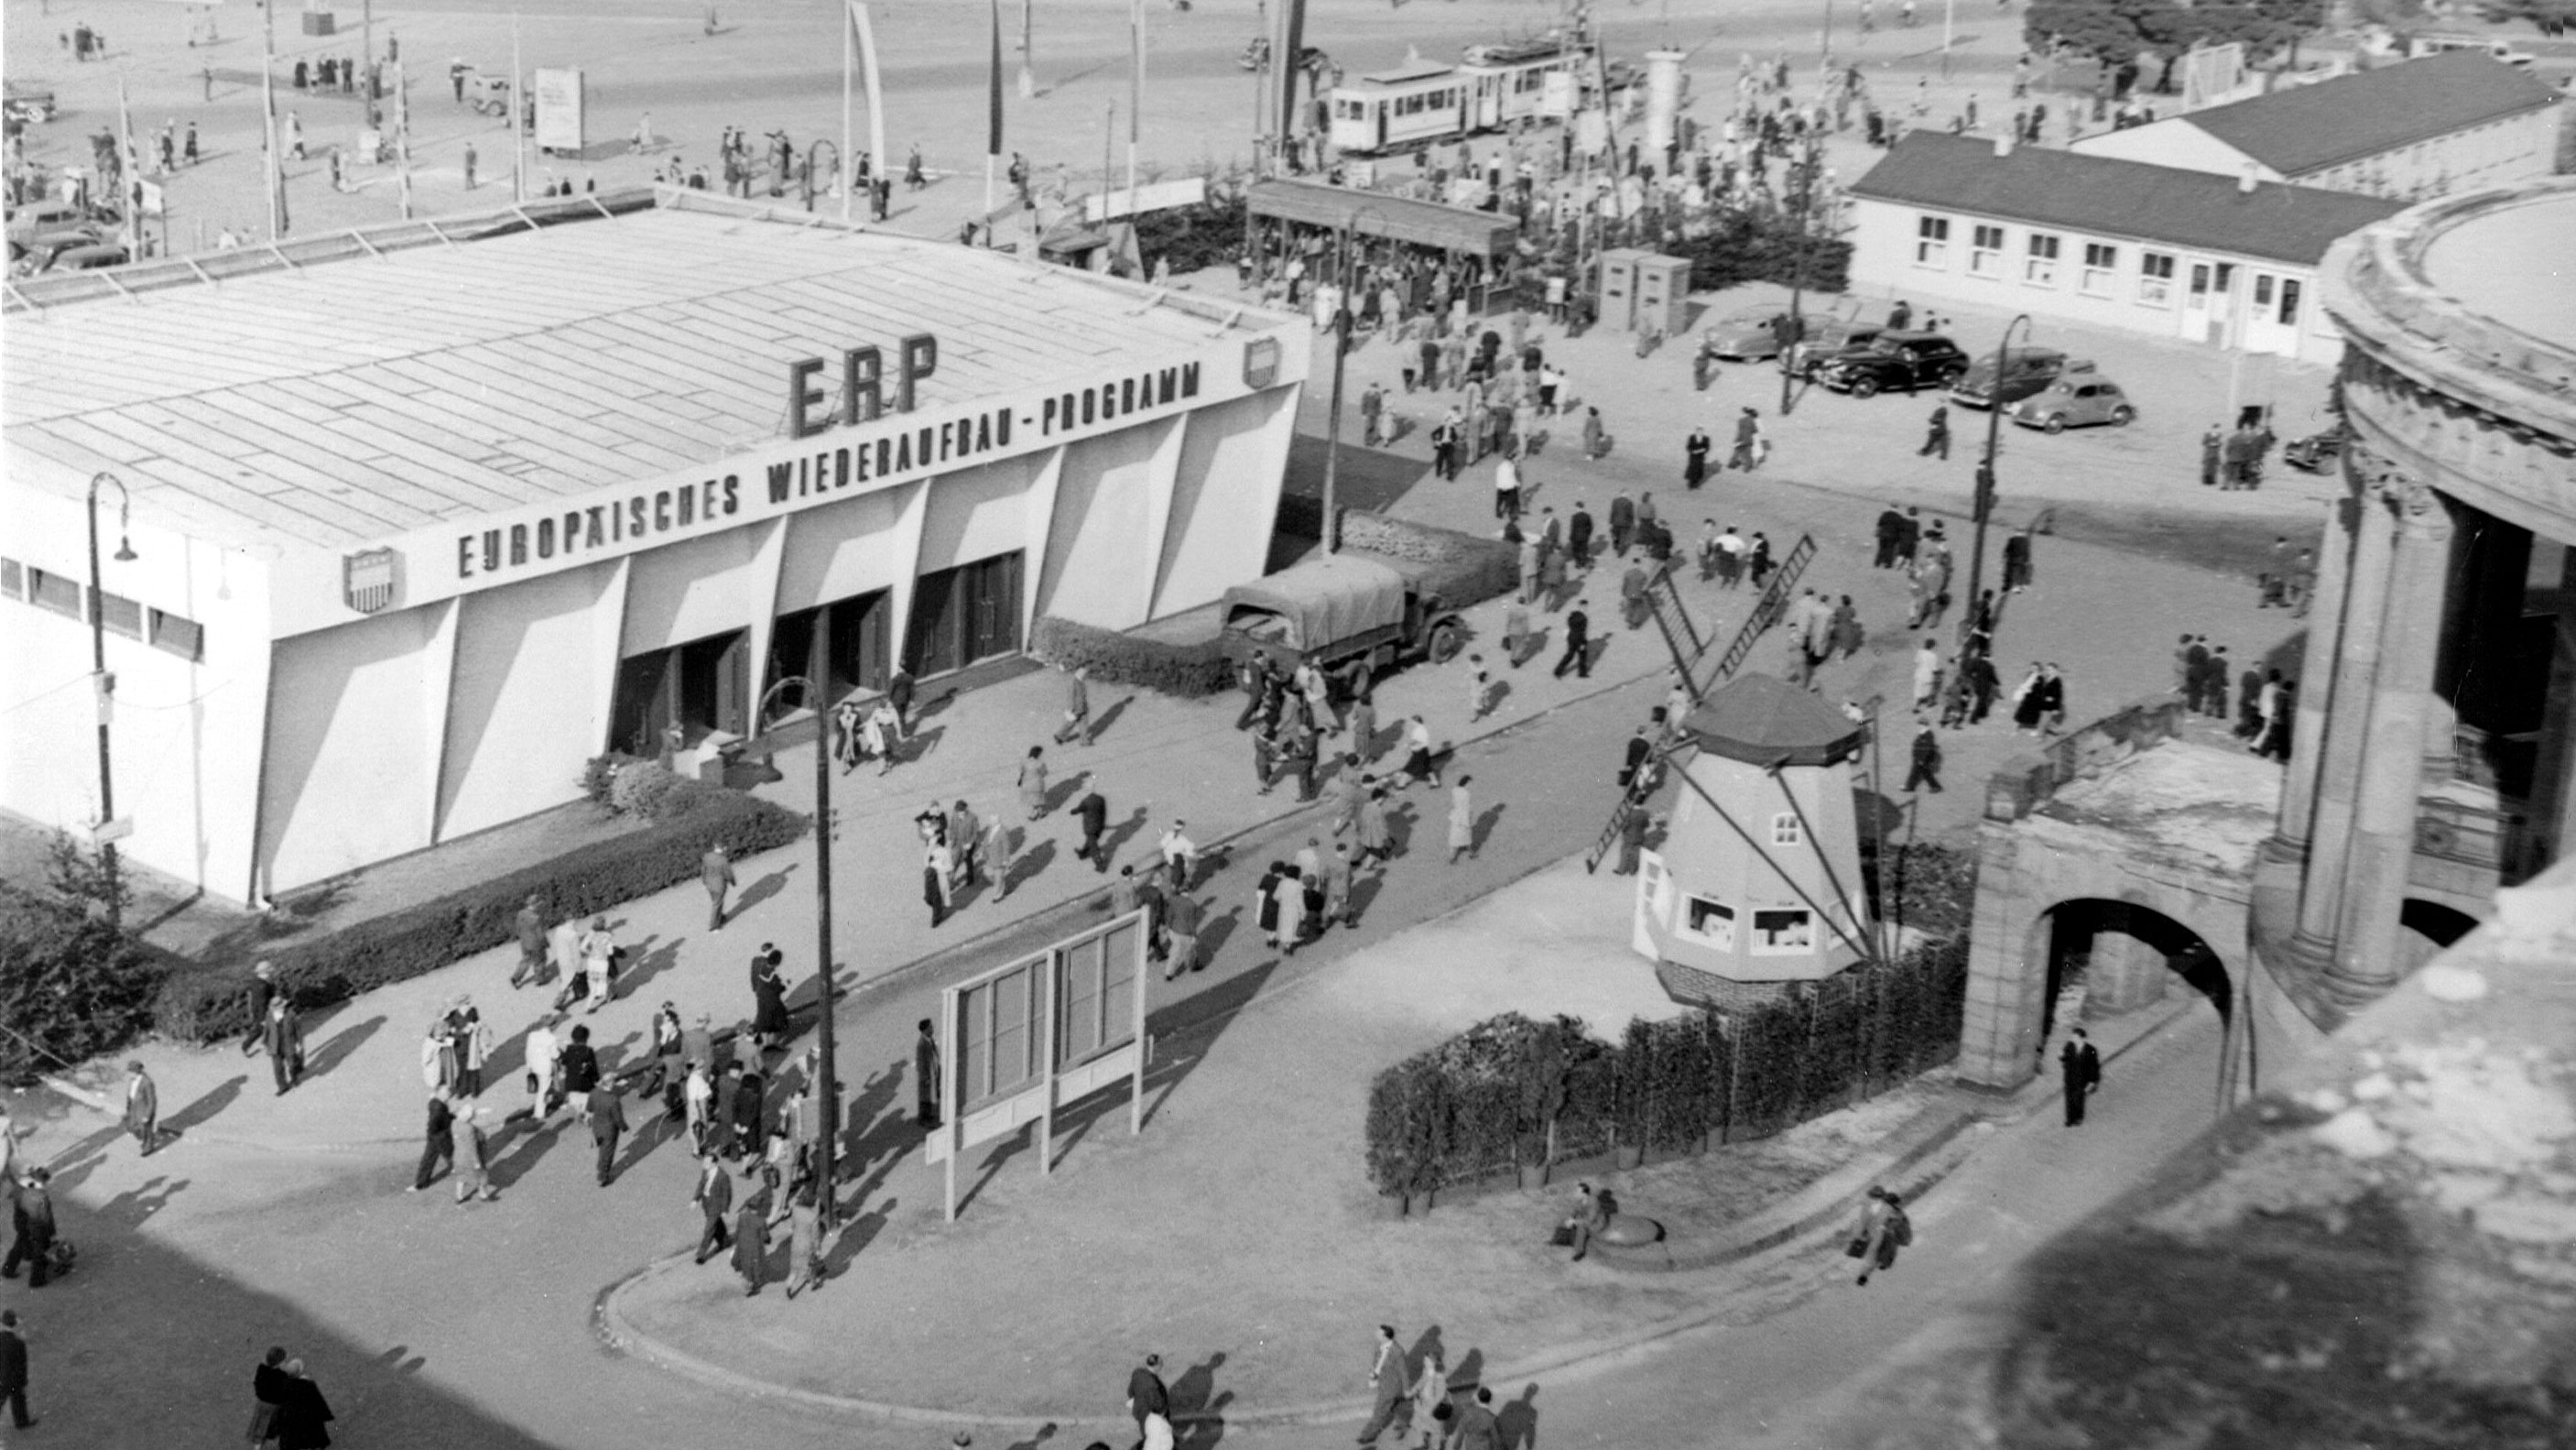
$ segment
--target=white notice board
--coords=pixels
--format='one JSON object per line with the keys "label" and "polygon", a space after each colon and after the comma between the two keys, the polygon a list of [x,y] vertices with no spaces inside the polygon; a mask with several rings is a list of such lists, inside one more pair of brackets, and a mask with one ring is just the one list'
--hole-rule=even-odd
{"label": "white notice board", "polygon": [[536,104],[534,138],[540,150],[578,152],[584,149],[584,72],[576,68],[539,69],[534,72],[534,96]]}

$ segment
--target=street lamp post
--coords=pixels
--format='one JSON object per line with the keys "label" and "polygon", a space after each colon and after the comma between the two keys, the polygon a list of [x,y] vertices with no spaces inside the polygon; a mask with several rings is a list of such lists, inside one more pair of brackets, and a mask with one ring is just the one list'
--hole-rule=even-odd
{"label": "street lamp post", "polygon": [[2003,410],[2002,388],[2009,345],[2015,328],[2027,330],[2033,322],[2029,314],[2019,314],[2009,322],[1997,347],[1995,382],[1989,397],[1989,423],[1986,447],[1978,466],[1972,502],[1973,524],[1972,549],[1962,622],[1963,637],[1974,628],[1980,600],[1986,533],[1995,500],[2001,414]]}
{"label": "street lamp post", "polygon": [[761,698],[753,717],[765,730],[771,701],[790,687],[800,690],[814,712],[818,727],[814,766],[819,1020],[818,1031],[818,1069],[815,1088],[819,1113],[817,1180],[823,1187],[817,1201],[821,1228],[830,1230],[837,1217],[835,1157],[839,1122],[834,1026],[835,985],[832,940],[831,810],[829,800],[830,720],[818,688],[805,676],[792,676],[772,683]]}
{"label": "street lamp post", "polygon": [[104,615],[98,517],[99,490],[102,484],[114,485],[120,496],[119,522],[120,544],[113,558],[120,563],[137,559],[126,533],[130,519],[130,493],[113,474],[102,472],[93,475],[87,495],[89,584],[88,612],[92,631],[99,790],[98,824],[100,861],[108,886],[109,921],[112,927],[120,926],[117,849],[108,831],[114,817],[110,729],[114,678],[106,669]]}

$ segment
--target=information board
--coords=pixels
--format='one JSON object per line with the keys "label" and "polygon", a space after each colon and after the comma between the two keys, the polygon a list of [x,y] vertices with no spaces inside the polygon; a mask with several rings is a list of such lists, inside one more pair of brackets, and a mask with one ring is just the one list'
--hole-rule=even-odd
{"label": "information board", "polygon": [[585,76],[578,68],[540,68],[534,72],[533,89],[535,104],[534,142],[544,152],[579,152],[585,148]]}
{"label": "information board", "polygon": [[1054,1114],[1060,1107],[1125,1078],[1131,1082],[1130,1132],[1141,1132],[1146,1045],[1147,912],[1131,913],[943,989],[939,1025],[943,1124],[925,1142],[926,1162],[945,1165],[945,1217],[956,1218],[958,1164],[969,1148],[1038,1123],[1040,1171],[1051,1175]]}

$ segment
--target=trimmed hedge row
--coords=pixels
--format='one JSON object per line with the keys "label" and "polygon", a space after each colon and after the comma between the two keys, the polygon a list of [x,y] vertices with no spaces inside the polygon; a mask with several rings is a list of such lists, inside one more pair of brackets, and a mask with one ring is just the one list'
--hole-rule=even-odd
{"label": "trimmed hedge row", "polygon": [[[694,878],[709,846],[721,845],[737,857],[767,851],[798,839],[810,825],[809,818],[740,792],[715,790],[685,814],[644,831],[618,836],[431,901],[269,952],[277,984],[308,1009],[419,976],[514,939],[517,911],[534,894],[550,921],[591,915]],[[248,1032],[250,970],[236,965],[175,974],[164,982],[153,1011],[156,1029],[173,1038],[206,1043]]]}
{"label": "trimmed hedge row", "polygon": [[1368,1174],[1379,1193],[1411,1198],[1494,1174],[1627,1148],[1667,1155],[1701,1152],[1712,1142],[1761,1137],[1886,1091],[1957,1056],[1967,977],[1967,943],[1963,937],[1926,944],[1890,965],[1860,967],[1752,1010],[1723,1016],[1706,1011],[1660,1022],[1633,1021],[1616,1047],[1588,1037],[1581,1021],[1566,1016],[1544,1023],[1507,1013],[1383,1071],[1371,1086],[1364,1132]]}
{"label": "trimmed hedge row", "polygon": [[1215,635],[1193,641],[1170,641],[1104,629],[1050,616],[1040,616],[1031,631],[1028,653],[1046,664],[1090,668],[1094,680],[1132,685],[1188,699],[1220,693],[1231,685],[1231,671]]}
{"label": "trimmed hedge row", "polygon": [[1341,523],[1341,542],[1345,549],[1360,550],[1432,566],[1424,582],[1451,608],[1461,609],[1510,592],[1518,585],[1518,551],[1510,544],[1454,530],[1400,520],[1368,511],[1344,510]]}

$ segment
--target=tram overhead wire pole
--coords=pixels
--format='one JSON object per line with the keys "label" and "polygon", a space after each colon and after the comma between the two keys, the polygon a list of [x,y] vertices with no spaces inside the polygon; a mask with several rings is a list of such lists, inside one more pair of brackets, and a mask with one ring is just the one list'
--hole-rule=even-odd
{"label": "tram overhead wire pole", "polygon": [[832,938],[832,848],[834,832],[829,796],[832,723],[819,688],[806,676],[791,676],[771,683],[753,712],[754,725],[766,734],[769,707],[782,691],[796,689],[812,711],[817,725],[814,773],[815,808],[814,823],[818,970],[818,1065],[814,1088],[818,1113],[816,1177],[822,1188],[817,1200],[821,1227],[831,1229],[838,1215],[835,1159],[840,1115],[835,1054],[835,967]]}
{"label": "tram overhead wire pole", "polygon": [[2004,408],[2002,386],[2010,342],[2016,327],[2025,331],[2025,340],[2033,319],[2027,313],[2016,315],[2007,326],[1995,352],[1995,383],[1989,395],[1989,423],[1985,451],[1977,466],[1972,503],[1973,524],[1971,557],[1961,625],[1963,639],[1976,623],[1979,607],[1987,530],[1996,495],[2000,421]]}

